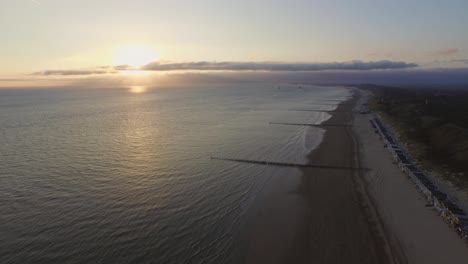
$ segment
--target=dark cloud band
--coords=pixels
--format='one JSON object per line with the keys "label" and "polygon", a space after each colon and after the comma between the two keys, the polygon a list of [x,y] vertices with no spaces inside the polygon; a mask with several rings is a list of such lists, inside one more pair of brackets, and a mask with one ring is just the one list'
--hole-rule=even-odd
{"label": "dark cloud band", "polygon": [[167,63],[154,62],[142,67],[143,70],[154,71],[194,70],[201,71],[209,70],[210,71],[222,70],[235,71],[314,71],[337,70],[376,70],[397,69],[401,69],[417,67],[418,65],[414,63],[398,62],[385,60],[385,61],[366,62],[360,61],[321,63],[288,63],[266,62],[205,62]]}
{"label": "dark cloud band", "polygon": [[97,68],[85,70],[49,70],[33,73],[33,75],[52,76],[69,76],[92,75],[113,74],[119,71],[130,70],[163,71],[257,71],[280,72],[304,72],[327,71],[358,71],[402,69],[418,67],[416,63],[410,63],[394,61],[386,61],[365,62],[361,61],[322,63],[293,63],[271,62],[205,62],[207,61],[195,62],[171,63],[154,62],[140,68],[131,67],[126,65],[97,67]]}
{"label": "dark cloud band", "polygon": [[72,76],[89,75],[93,75],[108,74],[115,73],[115,71],[99,70],[46,70],[39,72],[33,73],[33,75],[52,76],[56,75],[63,76]]}

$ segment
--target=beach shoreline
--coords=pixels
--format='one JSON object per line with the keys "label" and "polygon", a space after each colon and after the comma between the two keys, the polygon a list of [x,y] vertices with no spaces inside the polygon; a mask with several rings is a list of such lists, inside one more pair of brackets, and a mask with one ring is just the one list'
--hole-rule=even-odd
{"label": "beach shoreline", "polygon": [[[364,173],[363,178],[368,187],[369,196],[375,204],[387,232],[387,237],[401,251],[408,263],[462,263],[468,259],[468,248],[462,239],[443,221],[434,208],[426,206],[427,202],[423,194],[419,192],[414,184],[395,162],[389,151],[384,147],[384,143],[374,131],[369,122],[371,116],[356,114],[353,128],[357,137],[360,151],[359,156],[363,166],[372,169]],[[360,89],[354,89],[359,93],[361,98],[358,102],[358,107],[367,104],[370,94]]]}
{"label": "beach shoreline", "polygon": [[[245,263],[394,263],[389,256],[392,252],[389,248],[379,218],[375,215],[377,211],[373,209],[362,181],[359,170],[344,170],[309,168],[304,168],[296,188],[286,192],[277,184],[276,195],[270,195],[268,208],[262,208],[261,219],[257,225],[261,230],[256,229],[252,235]],[[325,165],[344,167],[359,167],[358,146],[351,126],[333,126],[327,127],[327,125],[344,125],[351,124],[354,118],[353,110],[359,94],[353,92],[352,98],[339,104],[329,119],[322,123],[325,131],[323,139],[319,146],[310,152],[307,158],[310,164]]]}
{"label": "beach shoreline", "polygon": [[[366,186],[362,180],[360,170],[347,171],[312,169],[304,169],[300,191],[306,202],[308,210],[301,231],[297,235],[288,258],[292,263],[392,263],[401,256],[391,256],[395,254],[386,240],[377,212],[367,196]],[[354,133],[351,127],[326,127],[325,136],[320,146],[309,154],[308,159],[311,164],[322,164],[336,166],[359,167],[359,152]],[[338,106],[330,119],[326,121],[323,125],[338,124],[352,124],[354,117],[353,111],[359,95],[353,91],[353,97]]]}
{"label": "beach shoreline", "polygon": [[[325,131],[322,143],[307,156],[309,164],[362,168],[364,170],[341,170],[310,168],[301,168],[302,174],[295,190],[285,191],[280,182],[267,198],[269,207],[262,209],[261,219],[257,219],[262,232],[254,231],[245,263],[460,263],[468,259],[468,249],[465,244],[448,225],[443,222],[434,209],[427,207],[425,199],[393,160],[383,143],[369,123],[370,115],[359,113],[361,108],[367,104],[369,95],[356,88],[351,88],[353,93],[352,98],[339,104],[332,116],[323,123]],[[352,126],[334,127],[329,124],[351,124]]]}

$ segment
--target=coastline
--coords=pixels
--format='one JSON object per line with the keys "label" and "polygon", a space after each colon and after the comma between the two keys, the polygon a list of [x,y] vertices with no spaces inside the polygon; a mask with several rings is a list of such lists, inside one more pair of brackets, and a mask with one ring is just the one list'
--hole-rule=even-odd
{"label": "coastline", "polygon": [[[400,258],[390,255],[394,254],[387,242],[381,229],[382,225],[370,201],[361,178],[361,171],[348,171],[313,169],[305,168],[303,173],[300,192],[306,204],[307,212],[303,220],[301,231],[297,233],[286,262],[299,263],[394,263],[393,259]],[[325,136],[320,146],[309,154],[308,159],[310,163],[352,167],[359,167],[359,159],[356,141],[351,127],[326,127]],[[323,124],[351,124],[354,118],[353,110],[359,95],[353,91],[353,97],[338,106],[330,119]]]}
{"label": "coastline", "polygon": [[246,263],[435,263],[461,263],[468,259],[468,249],[462,239],[440,219],[436,211],[426,205],[425,199],[397,165],[369,123],[369,115],[356,113],[368,101],[368,94],[358,89],[350,88],[353,92],[353,98],[340,104],[324,124],[353,124],[349,127],[324,127],[325,131],[323,139],[319,146],[308,155],[309,163],[314,164],[349,167],[361,167],[369,170],[336,170],[312,168],[301,168],[302,175],[295,187],[284,187],[290,179],[283,178],[276,183],[266,198],[266,208],[261,208],[255,229],[250,236]]}
{"label": "coastline", "polygon": [[[400,257],[389,257],[393,252],[388,245],[377,213],[369,199],[362,180],[361,171],[357,170],[341,170],[310,168],[304,168],[296,186],[288,189],[283,186],[286,182],[277,182],[270,191],[271,193],[266,198],[265,208],[260,208],[257,219],[249,239],[245,263],[395,263],[394,259]],[[319,146],[310,152],[307,158],[310,164],[315,164],[348,167],[359,167],[359,158],[355,136],[351,127],[324,127],[324,137]],[[352,112],[360,94],[353,92],[352,98],[339,104],[332,116],[321,124],[350,124],[354,118]]]}
{"label": "coastline", "polygon": [[[360,156],[363,165],[372,169],[364,174],[364,178],[367,184],[370,195],[375,203],[388,231],[388,237],[397,243],[409,263],[462,263],[468,259],[468,248],[462,239],[446,224],[432,207],[426,207],[427,201],[407,176],[394,162],[390,152],[383,146],[384,144],[369,123],[370,115],[356,115],[354,127],[360,146]],[[369,94],[361,90],[355,90],[360,93],[362,100],[357,103],[361,105],[367,102]]]}

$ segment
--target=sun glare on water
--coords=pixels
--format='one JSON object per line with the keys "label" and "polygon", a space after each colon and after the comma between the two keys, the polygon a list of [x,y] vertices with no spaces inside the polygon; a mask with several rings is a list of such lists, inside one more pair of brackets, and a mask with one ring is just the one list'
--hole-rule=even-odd
{"label": "sun glare on water", "polygon": [[133,93],[142,93],[146,91],[146,88],[143,86],[132,86],[129,91]]}
{"label": "sun glare on water", "polygon": [[159,59],[155,52],[150,48],[146,46],[140,45],[133,45],[131,46],[126,46],[119,49],[116,56],[115,63],[118,65],[127,65],[133,67],[140,67],[145,65],[151,62],[158,61]]}

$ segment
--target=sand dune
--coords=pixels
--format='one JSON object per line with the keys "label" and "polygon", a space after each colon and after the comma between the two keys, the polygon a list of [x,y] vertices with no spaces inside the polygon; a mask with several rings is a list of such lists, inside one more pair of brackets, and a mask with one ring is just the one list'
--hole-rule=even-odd
{"label": "sand dune", "polygon": [[[362,165],[373,169],[365,174],[365,177],[370,195],[375,202],[390,240],[401,248],[409,263],[463,263],[468,261],[468,248],[463,240],[459,238],[453,230],[448,227],[432,208],[425,206],[425,200],[412,183],[393,161],[389,152],[384,148],[382,143],[369,124],[369,116],[356,114],[354,121],[354,130],[358,139]],[[363,91],[358,91],[362,96],[358,103],[364,103],[368,95]]]}

